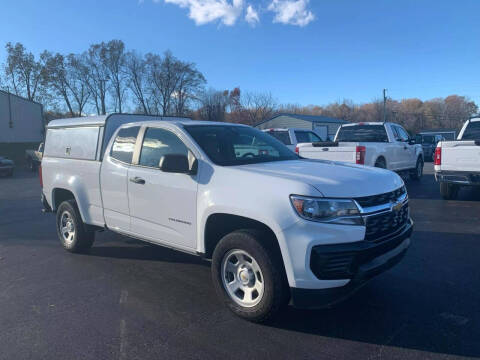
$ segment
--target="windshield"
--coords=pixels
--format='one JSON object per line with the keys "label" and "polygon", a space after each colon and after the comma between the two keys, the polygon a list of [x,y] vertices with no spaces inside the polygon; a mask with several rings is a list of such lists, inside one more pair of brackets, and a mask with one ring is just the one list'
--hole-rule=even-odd
{"label": "windshield", "polygon": [[384,125],[356,125],[354,126],[345,126],[341,127],[337,136],[336,141],[341,142],[388,142],[388,137]]}
{"label": "windshield", "polygon": [[240,126],[218,125],[192,125],[183,127],[189,133],[202,149],[215,164],[223,166],[230,166],[289,160],[295,160],[299,157],[291,151],[283,144],[271,136],[253,128]]}
{"label": "windshield", "polygon": [[462,140],[480,140],[480,122],[472,122],[468,124],[462,137]]}

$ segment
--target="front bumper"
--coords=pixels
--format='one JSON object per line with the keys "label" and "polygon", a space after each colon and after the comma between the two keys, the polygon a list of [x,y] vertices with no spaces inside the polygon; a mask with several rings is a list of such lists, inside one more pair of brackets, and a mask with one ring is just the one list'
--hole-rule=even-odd
{"label": "front bumper", "polygon": [[[322,245],[312,248],[311,265],[313,271],[319,276],[330,279],[347,277],[351,279],[345,286],[321,289],[291,288],[292,303],[294,307],[305,308],[322,308],[344,300],[361,287],[370,279],[394,266],[403,258],[410,244],[410,237],[413,230],[413,223],[410,219],[408,224],[402,232],[390,238],[379,243],[364,241],[334,245]],[[316,270],[320,269],[331,261],[335,262],[337,274],[328,273],[326,274]]]}
{"label": "front bumper", "polygon": [[451,171],[439,171],[435,173],[435,177],[438,182],[444,182],[461,185],[472,186],[480,186],[480,172],[473,172]]}
{"label": "front bumper", "polygon": [[0,165],[0,175],[10,174],[14,169],[14,165]]}

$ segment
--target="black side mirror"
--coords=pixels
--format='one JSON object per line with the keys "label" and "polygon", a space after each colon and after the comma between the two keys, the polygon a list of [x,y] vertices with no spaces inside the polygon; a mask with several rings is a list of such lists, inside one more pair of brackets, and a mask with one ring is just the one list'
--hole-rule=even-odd
{"label": "black side mirror", "polygon": [[408,141],[409,145],[415,145],[416,144],[416,140],[412,138],[411,137]]}
{"label": "black side mirror", "polygon": [[161,171],[169,173],[181,173],[193,175],[196,174],[196,168],[195,163],[191,170],[190,168],[188,158],[186,155],[180,154],[167,154],[162,156],[159,163],[159,167]]}

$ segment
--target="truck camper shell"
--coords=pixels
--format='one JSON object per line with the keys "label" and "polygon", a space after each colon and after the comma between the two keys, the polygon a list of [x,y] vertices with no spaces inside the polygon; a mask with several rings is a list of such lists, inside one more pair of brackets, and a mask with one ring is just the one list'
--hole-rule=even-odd
{"label": "truck camper shell", "polygon": [[84,160],[101,161],[107,145],[115,132],[122,124],[146,121],[161,121],[184,120],[187,118],[160,116],[129,114],[111,114],[107,115],[72,118],[52,120],[47,126],[45,156],[50,157],[54,157],[71,158]]}

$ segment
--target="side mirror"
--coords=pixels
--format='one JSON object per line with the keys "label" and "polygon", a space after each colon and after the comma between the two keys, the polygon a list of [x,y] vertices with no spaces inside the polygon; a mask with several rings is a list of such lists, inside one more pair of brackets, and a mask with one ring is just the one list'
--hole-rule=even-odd
{"label": "side mirror", "polygon": [[167,154],[162,156],[159,163],[159,167],[161,171],[169,173],[181,173],[193,175],[197,172],[196,159],[191,170],[190,168],[188,158],[186,155],[180,154]]}
{"label": "side mirror", "polygon": [[408,144],[411,145],[415,145],[416,144],[416,140],[412,138],[411,137],[408,141]]}

